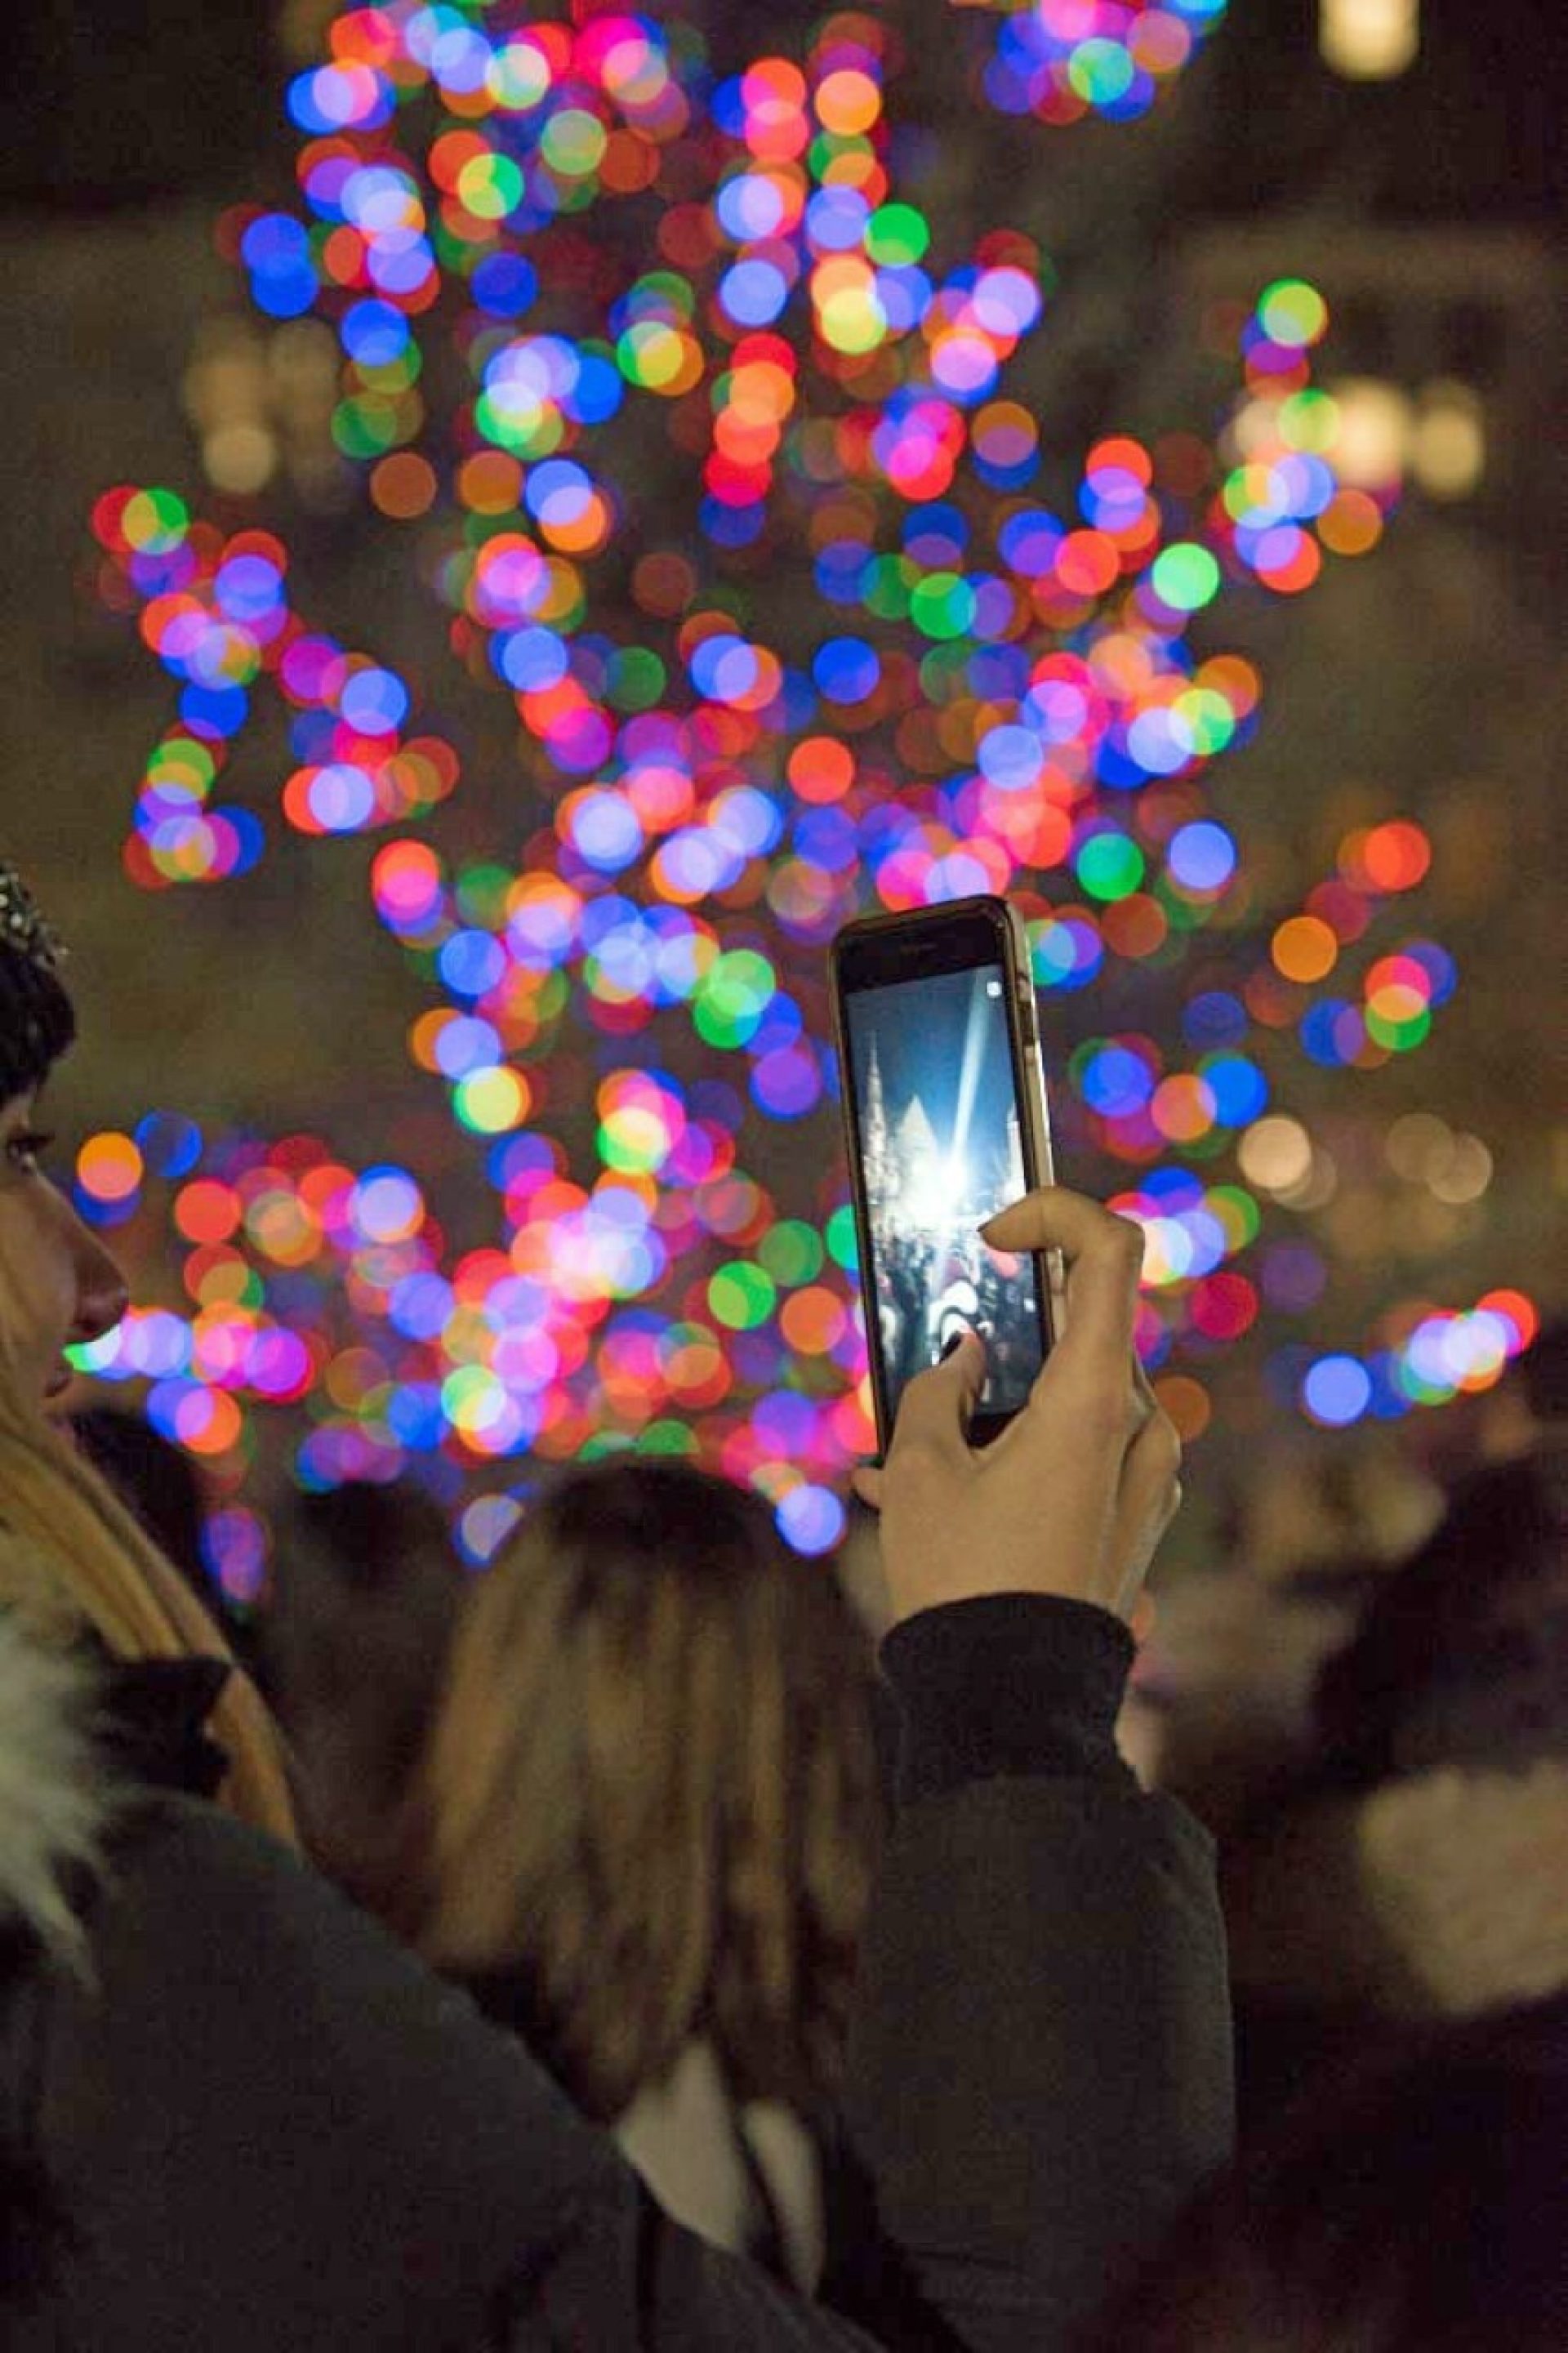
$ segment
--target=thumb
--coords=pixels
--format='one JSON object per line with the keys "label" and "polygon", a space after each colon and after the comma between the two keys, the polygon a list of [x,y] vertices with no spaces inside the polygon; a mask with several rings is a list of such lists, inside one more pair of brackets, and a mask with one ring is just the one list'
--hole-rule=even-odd
{"label": "thumb", "polygon": [[968,1422],[985,1382],[986,1364],[984,1344],[973,1331],[966,1329],[951,1340],[941,1362],[911,1381],[900,1403],[890,1452],[896,1452],[900,1442],[920,1441],[938,1451],[960,1450],[966,1457]]}

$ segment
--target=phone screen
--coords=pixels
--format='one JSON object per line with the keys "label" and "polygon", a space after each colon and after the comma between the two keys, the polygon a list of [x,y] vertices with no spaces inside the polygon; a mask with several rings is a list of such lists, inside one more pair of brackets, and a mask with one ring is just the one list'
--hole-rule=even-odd
{"label": "phone screen", "polygon": [[1010,1414],[1023,1406],[1043,1361],[1044,1345],[1037,1266],[1033,1257],[992,1251],[980,1240],[977,1227],[1027,1189],[1021,1108],[1016,1098],[1004,968],[998,962],[847,990],[844,1012],[871,1263],[862,1273],[866,1315],[877,1317],[889,1429],[907,1381],[939,1360],[952,1334],[968,1325],[986,1343],[988,1376],[978,1407],[982,1413]]}

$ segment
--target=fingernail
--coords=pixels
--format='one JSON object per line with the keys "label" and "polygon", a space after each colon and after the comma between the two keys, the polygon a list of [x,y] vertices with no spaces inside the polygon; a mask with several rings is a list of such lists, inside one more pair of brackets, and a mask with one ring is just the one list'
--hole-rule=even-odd
{"label": "fingernail", "polygon": [[954,1332],[941,1349],[940,1361],[944,1362],[961,1346],[964,1338],[969,1335],[963,1332]]}

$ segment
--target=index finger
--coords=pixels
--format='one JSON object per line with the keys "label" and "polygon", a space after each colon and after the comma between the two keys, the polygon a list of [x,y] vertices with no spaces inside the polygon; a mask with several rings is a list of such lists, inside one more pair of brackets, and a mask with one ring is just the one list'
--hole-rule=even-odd
{"label": "index finger", "polygon": [[1036,1190],[1000,1212],[980,1229],[984,1241],[998,1248],[1036,1251],[1059,1250],[1068,1264],[1070,1316],[1058,1348],[1124,1358],[1131,1343],[1143,1256],[1143,1236],[1139,1225],[1065,1187],[1054,1187]]}

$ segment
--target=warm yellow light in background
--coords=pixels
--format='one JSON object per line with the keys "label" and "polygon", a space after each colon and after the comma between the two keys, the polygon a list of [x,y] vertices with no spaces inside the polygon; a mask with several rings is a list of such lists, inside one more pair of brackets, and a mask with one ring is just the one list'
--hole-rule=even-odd
{"label": "warm yellow light in background", "polygon": [[1415,399],[1390,382],[1370,376],[1342,379],[1332,387],[1336,426],[1328,449],[1342,483],[1353,491],[1386,494],[1410,476],[1429,497],[1448,502],[1475,494],[1485,472],[1487,454],[1485,406],[1475,388],[1453,378],[1436,378],[1422,386]]}
{"label": "warm yellow light in background", "polygon": [[1374,378],[1347,378],[1331,387],[1338,413],[1338,427],[1332,446],[1332,464],[1342,481],[1360,490],[1375,491],[1394,487],[1401,481],[1413,427],[1413,409],[1409,397],[1392,384]]}
{"label": "warm yellow light in background", "polygon": [[1425,386],[1409,440],[1410,467],[1420,485],[1432,498],[1452,500],[1462,499],[1476,491],[1484,470],[1486,453],[1484,415],[1480,398],[1469,386],[1446,378]]}
{"label": "warm yellow light in background", "polygon": [[276,441],[264,425],[247,418],[220,424],[202,439],[202,462],[208,480],[219,491],[239,495],[253,493],[264,488],[275,470],[278,454]]}
{"label": "warm yellow light in background", "polygon": [[1438,1202],[1452,1207],[1464,1207],[1480,1199],[1489,1187],[1494,1174],[1493,1155],[1484,1141],[1471,1134],[1453,1131],[1438,1115],[1417,1111],[1394,1120],[1383,1144],[1385,1157],[1393,1171],[1408,1183],[1424,1186]]}
{"label": "warm yellow light in background", "polygon": [[181,383],[185,412],[199,437],[204,470],[214,487],[226,493],[247,496],[267,488],[281,467],[312,506],[341,504],[349,478],[331,439],[331,420],[338,396],[341,354],[333,331],[319,321],[294,320],[268,332],[247,319],[226,313],[199,328]]}
{"label": "warm yellow light in background", "polygon": [[1315,1144],[1301,1122],[1287,1114],[1271,1113],[1254,1123],[1242,1135],[1237,1155],[1242,1176],[1258,1190],[1271,1195],[1283,1208],[1300,1212],[1321,1209],[1334,1199],[1339,1185],[1339,1171],[1332,1155],[1324,1147]]}
{"label": "warm yellow light in background", "polygon": [[1419,0],[1321,0],[1319,42],[1324,63],[1345,79],[1389,79],[1405,71],[1415,59],[1419,43]]}
{"label": "warm yellow light in background", "polygon": [[201,437],[203,465],[209,480],[219,491],[242,495],[258,491],[272,477],[279,452],[269,423],[265,348],[261,334],[247,320],[219,318],[199,331],[181,385],[185,412]]}
{"label": "warm yellow light in background", "polygon": [[1464,1206],[1479,1199],[1490,1185],[1495,1167],[1490,1151],[1479,1138],[1468,1134],[1456,1136],[1447,1159],[1427,1177],[1428,1187],[1439,1201],[1453,1206]]}
{"label": "warm yellow light in background", "polygon": [[1395,1174],[1412,1183],[1425,1182],[1429,1169],[1446,1160],[1455,1141],[1447,1123],[1431,1113],[1417,1111],[1402,1115],[1393,1123],[1384,1140],[1384,1156]]}
{"label": "warm yellow light in background", "polygon": [[1304,1181],[1310,1170],[1313,1154],[1311,1141],[1301,1123],[1288,1115],[1271,1114],[1256,1122],[1243,1135],[1237,1155],[1243,1176],[1257,1188],[1277,1194],[1292,1189]]}

